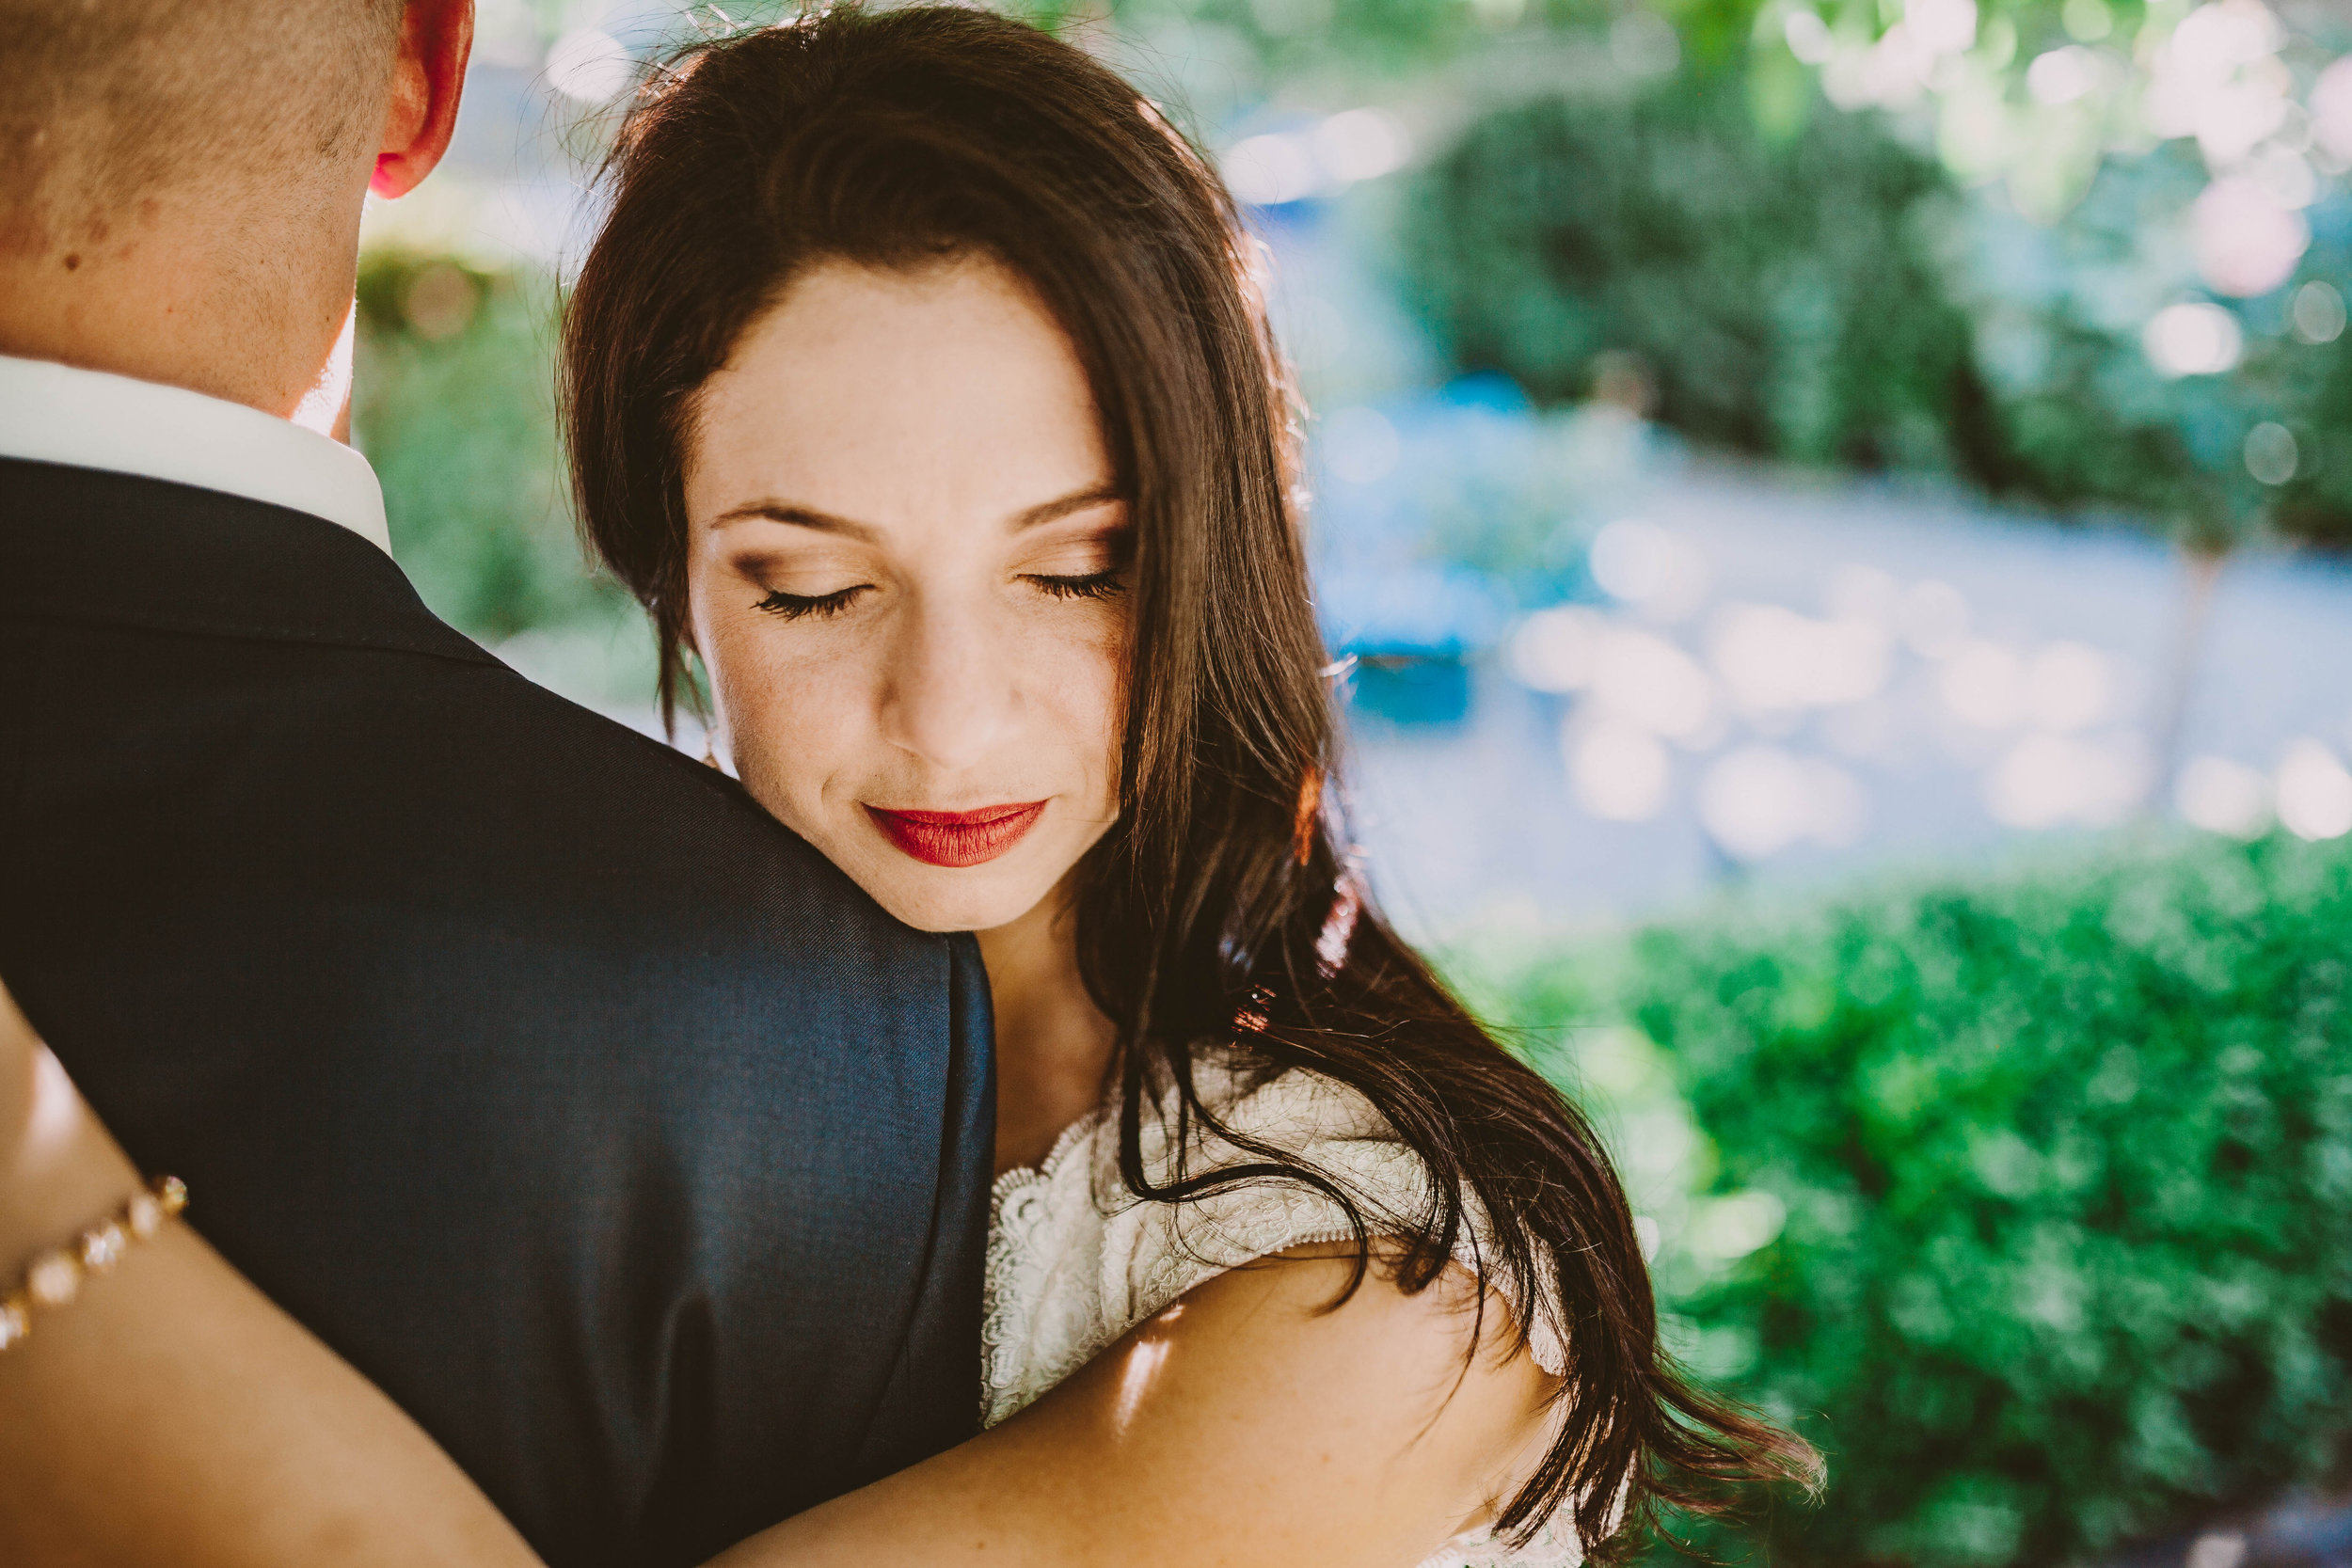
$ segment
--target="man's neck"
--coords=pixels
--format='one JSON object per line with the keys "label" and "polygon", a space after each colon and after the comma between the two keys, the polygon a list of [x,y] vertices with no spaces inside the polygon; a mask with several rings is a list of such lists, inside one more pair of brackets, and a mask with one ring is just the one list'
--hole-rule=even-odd
{"label": "man's neck", "polygon": [[119,225],[95,224],[48,245],[41,255],[0,255],[0,354],[57,362],[178,387],[246,405],[343,439],[347,432],[357,201],[349,244],[283,244],[285,225],[239,227],[216,214],[207,223],[175,224],[126,216]]}

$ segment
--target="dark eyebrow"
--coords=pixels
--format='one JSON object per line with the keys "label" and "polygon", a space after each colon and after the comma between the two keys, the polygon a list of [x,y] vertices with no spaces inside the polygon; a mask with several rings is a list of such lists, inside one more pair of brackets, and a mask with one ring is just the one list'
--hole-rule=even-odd
{"label": "dark eyebrow", "polygon": [[1098,505],[1118,501],[1123,499],[1113,484],[1103,483],[1031,508],[1016,515],[1011,524],[1012,531],[1017,531],[1046,523]]}
{"label": "dark eyebrow", "polygon": [[769,500],[753,502],[733,508],[712,519],[710,526],[715,529],[739,520],[760,518],[841,535],[870,543],[875,539],[875,532],[868,525],[807,507]]}
{"label": "dark eyebrow", "polygon": [[[804,506],[764,499],[736,507],[714,517],[709,526],[716,528],[739,520],[760,518],[872,543],[876,532],[869,525]],[[1011,518],[1010,531],[1025,531],[1092,507],[1122,499],[1115,486],[1104,483],[1028,508]]]}

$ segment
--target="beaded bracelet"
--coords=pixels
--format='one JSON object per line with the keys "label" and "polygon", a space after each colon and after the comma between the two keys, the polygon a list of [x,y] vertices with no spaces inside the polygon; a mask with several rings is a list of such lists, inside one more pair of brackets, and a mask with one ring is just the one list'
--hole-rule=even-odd
{"label": "beaded bracelet", "polygon": [[83,1232],[72,1244],[46,1250],[33,1258],[20,1287],[0,1298],[0,1353],[19,1345],[31,1333],[31,1308],[56,1309],[69,1305],[78,1296],[85,1275],[109,1272],[122,1257],[132,1241],[151,1241],[188,1206],[187,1187],[177,1177],[161,1177],[127,1200],[116,1213]]}

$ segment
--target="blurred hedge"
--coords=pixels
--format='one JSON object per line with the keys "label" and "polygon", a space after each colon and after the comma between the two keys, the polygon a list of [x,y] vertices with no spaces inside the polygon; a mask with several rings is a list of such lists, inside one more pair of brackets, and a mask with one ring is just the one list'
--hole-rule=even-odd
{"label": "blurred hedge", "polygon": [[[2314,240],[2286,283],[2252,300],[2219,299],[2201,285],[2177,215],[2206,183],[2206,169],[2193,146],[2170,142],[2140,155],[2106,159],[2083,199],[2053,224],[2037,224],[1979,194],[1945,228],[1942,287],[1970,313],[1978,362],[1992,391],[1997,452],[1989,465],[1993,486],[2063,507],[2122,508],[2162,520],[2198,544],[2221,546],[2273,528],[2284,536],[2339,549],[2352,545],[2352,449],[2344,442],[2352,405],[2352,338],[2302,341],[2291,328],[2291,300],[2307,282],[2352,292],[2352,199],[2331,191],[2307,210]],[[2220,304],[2240,323],[2245,358],[2228,373],[2165,377],[2150,363],[2141,330],[2161,307],[2181,301]],[[2265,420],[2287,426],[2298,450],[2295,475],[2280,485],[2256,481],[2244,455],[2249,432]]]}
{"label": "blurred hedge", "polygon": [[635,614],[623,594],[589,571],[573,527],[553,412],[554,284],[527,274],[480,271],[451,259],[376,250],[364,259],[359,279],[354,436],[382,480],[395,555],[435,612],[475,638],[494,643],[528,629],[569,626],[610,627]]}
{"label": "blurred hedge", "polygon": [[1501,108],[1477,120],[1422,178],[1403,240],[1418,300],[1462,369],[1502,371],[1544,402],[1592,394],[1598,377],[1629,355],[1654,378],[1659,418],[1716,445],[1820,465],[1956,470],[1985,478],[1997,463],[1964,313],[1945,295],[1927,219],[1953,196],[1936,161],[1890,136],[1877,117],[1815,114],[1787,141],[1760,136],[1739,82],[1683,74],[1653,88],[1539,99]]}
{"label": "blurred hedge", "polygon": [[[1995,1565],[2088,1560],[2320,1477],[2344,1457],[2352,1407],[2352,846],[2276,841],[2124,848],[2099,863],[1829,904],[1802,913],[1722,915],[1648,930],[1625,955],[1620,1005],[1665,1061],[1711,1151],[1692,1161],[1694,1208],[1758,1193],[1786,1224],[1743,1258],[1700,1267],[1670,1232],[1658,1273],[1681,1341],[1732,1390],[1798,1422],[1829,1453],[1831,1490],[1820,1509],[1781,1508],[1748,1536],[1702,1536],[1721,1560],[1815,1564]],[[1554,960],[1518,974],[1502,1015],[1541,1016],[1590,977]],[[1650,1119],[1620,1149],[1638,1176]]]}
{"label": "blurred hedge", "polygon": [[[2252,300],[2217,297],[2199,277],[2183,212],[2207,180],[2194,147],[2180,142],[2106,158],[2086,198],[2049,224],[2023,218],[1994,185],[1964,189],[1884,114],[1834,110],[1807,85],[1785,135],[1766,135],[1751,108],[1755,81],[1688,71],[1657,83],[1503,104],[1481,117],[1422,174],[1400,237],[1415,301],[1458,369],[1501,371],[1544,402],[1596,394],[1629,362],[1655,378],[1658,418],[1711,444],[1806,465],[1950,473],[1986,490],[2066,511],[2127,512],[2208,548],[2271,531],[2335,548],[2352,545],[2352,334],[2299,341],[2289,322],[2294,290],[2314,281],[2352,296],[2352,196],[2330,187],[2307,213],[2314,241],[2282,286]],[[2181,301],[2218,305],[2237,321],[2246,356],[2228,373],[2169,375],[2149,360],[2141,332],[2159,309]],[[2282,484],[2256,481],[2245,454],[2249,432],[2267,420],[2284,425],[2299,449],[2295,476]]]}

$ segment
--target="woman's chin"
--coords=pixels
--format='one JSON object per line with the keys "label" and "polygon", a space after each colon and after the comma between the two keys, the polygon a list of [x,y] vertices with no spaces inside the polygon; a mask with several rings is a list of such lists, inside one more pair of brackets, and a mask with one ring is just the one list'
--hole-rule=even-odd
{"label": "woman's chin", "polygon": [[982,866],[946,868],[923,865],[910,860],[898,866],[859,866],[850,874],[875,901],[900,923],[919,930],[939,933],[985,930],[1007,925],[1031,911],[1050,892],[1057,879],[1025,868]]}

